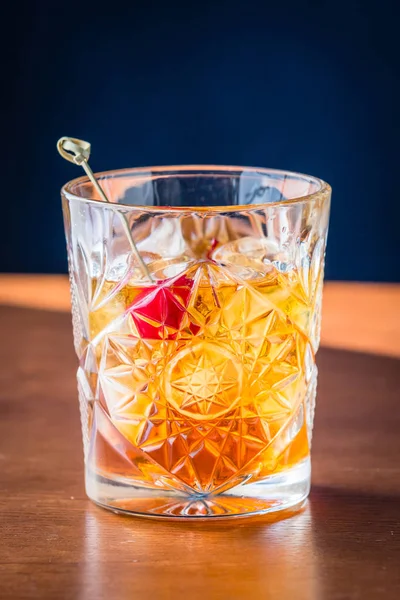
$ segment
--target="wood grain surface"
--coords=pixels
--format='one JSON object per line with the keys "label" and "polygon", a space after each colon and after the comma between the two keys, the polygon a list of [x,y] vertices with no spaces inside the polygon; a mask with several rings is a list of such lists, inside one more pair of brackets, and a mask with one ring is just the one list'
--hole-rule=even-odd
{"label": "wood grain surface", "polygon": [[301,514],[279,521],[267,517],[226,522],[172,523],[123,517],[98,508],[86,499],[83,487],[83,459],[75,378],[76,360],[72,349],[71,317],[64,312],[4,306],[0,308],[0,330],[2,334],[0,384],[0,599],[5,600],[18,598],[65,599],[224,599],[367,600],[400,598],[400,359],[324,348],[319,353],[320,378],[313,447],[313,490],[308,504]]}

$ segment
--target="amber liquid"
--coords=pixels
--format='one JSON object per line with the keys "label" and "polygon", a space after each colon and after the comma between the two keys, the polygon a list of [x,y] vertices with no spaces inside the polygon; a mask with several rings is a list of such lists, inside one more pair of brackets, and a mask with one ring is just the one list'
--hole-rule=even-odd
{"label": "amber liquid", "polygon": [[101,282],[102,292],[89,316],[91,356],[86,352],[82,365],[93,391],[89,428],[88,467],[97,474],[145,487],[203,493],[227,490],[240,483],[254,482],[298,464],[309,455],[309,437],[307,429],[307,395],[314,366],[313,307],[304,291],[303,275],[294,270],[285,274],[273,268],[262,276],[244,281],[211,260],[205,260],[177,277],[163,280],[151,285],[119,284],[115,282]]}

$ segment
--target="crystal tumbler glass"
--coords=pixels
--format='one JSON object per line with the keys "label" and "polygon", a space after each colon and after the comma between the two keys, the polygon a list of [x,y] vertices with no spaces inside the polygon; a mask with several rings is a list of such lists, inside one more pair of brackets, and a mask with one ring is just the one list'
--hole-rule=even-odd
{"label": "crystal tumbler glass", "polygon": [[74,339],[79,362],[77,375],[83,435],[87,495],[97,503],[115,511],[158,517],[194,518],[242,516],[300,507],[310,489],[310,450],[317,381],[315,358],[319,343],[324,260],[331,191],[329,185],[314,177],[289,172],[240,167],[186,166],[122,170],[96,174],[110,203],[103,202],[86,176],[65,184],[62,193],[71,285]]}

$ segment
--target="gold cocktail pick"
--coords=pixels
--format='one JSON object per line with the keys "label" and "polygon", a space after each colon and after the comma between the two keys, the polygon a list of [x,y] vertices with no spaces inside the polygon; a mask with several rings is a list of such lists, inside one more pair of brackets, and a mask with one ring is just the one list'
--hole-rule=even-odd
{"label": "gold cocktail pick", "polygon": [[[57,143],[57,149],[60,155],[65,159],[83,168],[86,174],[104,202],[110,203],[99,183],[96,179],[93,172],[88,163],[90,155],[91,146],[88,142],[74,138],[68,137],[61,137]],[[124,213],[116,211],[121,221],[123,228],[131,247],[133,253],[136,257],[145,276],[151,281],[154,281],[134,242],[128,222]]]}

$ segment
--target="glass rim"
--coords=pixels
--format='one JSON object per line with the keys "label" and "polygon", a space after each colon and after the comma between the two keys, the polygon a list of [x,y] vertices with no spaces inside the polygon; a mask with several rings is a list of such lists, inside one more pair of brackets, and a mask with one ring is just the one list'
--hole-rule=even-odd
{"label": "glass rim", "polygon": [[319,189],[309,194],[272,202],[222,205],[186,206],[153,205],[143,204],[128,204],[116,202],[105,202],[100,199],[85,197],[71,190],[77,185],[90,182],[89,177],[85,175],[71,180],[64,184],[61,189],[61,195],[70,200],[76,200],[92,204],[101,205],[113,210],[126,209],[131,211],[160,212],[213,212],[218,213],[260,210],[272,207],[287,206],[304,203],[310,203],[319,199],[325,201],[329,199],[331,192],[331,186],[320,178],[296,171],[259,167],[249,167],[243,166],[199,164],[195,165],[175,165],[126,168],[103,171],[94,173],[95,177],[99,180],[131,174],[135,176],[143,175],[144,181],[153,181],[162,177],[168,178],[173,175],[190,176],[207,176],[208,171],[210,176],[228,176],[233,173],[253,173],[260,176],[277,175],[296,177],[300,179],[306,179],[318,185]]}

